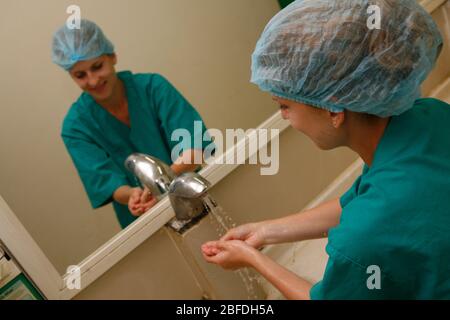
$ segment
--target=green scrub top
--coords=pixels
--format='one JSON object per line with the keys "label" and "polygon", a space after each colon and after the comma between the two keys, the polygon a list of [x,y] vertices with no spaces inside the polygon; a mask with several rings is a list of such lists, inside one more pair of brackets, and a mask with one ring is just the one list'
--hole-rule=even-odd
{"label": "green scrub top", "polygon": [[[199,114],[179,92],[163,77],[157,74],[133,74],[128,71],[118,72],[118,77],[124,82],[128,104],[131,127],[120,121],[105,109],[95,102],[91,95],[83,93],[70,109],[64,120],[62,130],[62,138],[78,172],[93,208],[98,208],[112,202],[121,227],[125,228],[136,219],[130,212],[127,207],[112,200],[113,193],[120,187],[126,185],[134,187],[139,186],[137,179],[125,168],[124,163],[129,155],[136,152],[151,155],[171,165],[171,151],[176,146],[182,150],[195,149],[203,149],[211,143],[209,135],[206,133],[207,140],[200,139],[207,130]],[[171,141],[172,131],[179,128],[183,128],[189,130],[192,140],[184,139],[181,146],[181,141]],[[201,121],[195,127],[194,121]]]}
{"label": "green scrub top", "polygon": [[330,230],[328,243],[326,248],[329,258],[323,279],[310,290],[311,299],[450,299],[450,193],[450,104],[434,99],[417,99],[413,108],[401,115],[392,117],[378,146],[371,167],[365,166],[362,174],[353,185],[340,199],[342,213],[339,225]]}

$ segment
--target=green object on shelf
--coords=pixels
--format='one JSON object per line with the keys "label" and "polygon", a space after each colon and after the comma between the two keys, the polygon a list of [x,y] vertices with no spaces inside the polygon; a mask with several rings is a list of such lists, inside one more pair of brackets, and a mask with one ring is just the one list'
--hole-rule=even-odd
{"label": "green object on shelf", "polygon": [[37,290],[33,286],[29,280],[21,273],[7,284],[4,287],[0,288],[0,300],[43,300],[43,298]]}
{"label": "green object on shelf", "polygon": [[279,3],[282,9],[284,8],[293,2],[295,1],[293,0],[278,0]]}

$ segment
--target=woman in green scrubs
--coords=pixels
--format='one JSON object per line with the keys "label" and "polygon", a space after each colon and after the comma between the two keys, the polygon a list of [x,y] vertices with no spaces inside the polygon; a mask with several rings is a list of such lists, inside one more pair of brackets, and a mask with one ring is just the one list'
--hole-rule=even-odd
{"label": "woman in green scrubs", "polygon": [[[450,105],[432,98],[419,99],[420,85],[433,67],[442,47],[442,38],[433,20],[415,1],[403,0],[388,3],[360,0],[298,1],[289,6],[272,19],[264,31],[253,56],[252,80],[263,90],[271,93],[280,105],[282,115],[297,130],[307,135],[320,148],[326,150],[344,146],[356,151],[365,162],[363,173],[341,198],[331,200],[313,209],[279,219],[248,224],[230,230],[222,239],[204,244],[201,249],[206,260],[228,269],[251,267],[259,272],[289,299],[450,299],[450,293],[450,160]],[[323,279],[314,285],[278,264],[257,250],[265,245],[314,239],[329,237],[326,251],[329,257]],[[365,23],[368,5],[379,3],[382,20],[380,29],[369,30]]]}
{"label": "woman in green scrubs", "polygon": [[[157,74],[134,74],[128,71],[116,72],[115,67],[117,59],[113,46],[95,23],[83,19],[80,29],[69,29],[66,25],[55,33],[53,41],[53,61],[67,71],[75,82],[84,92],[72,106],[63,121],[62,132],[63,140],[80,176],[93,208],[98,208],[112,202],[118,219],[123,229],[155,204],[156,200],[148,191],[140,188],[135,177],[125,169],[124,162],[129,155],[137,152],[151,155],[169,164],[176,174],[197,169],[200,164],[194,162],[197,153],[202,151],[210,142],[202,139],[206,129],[201,117],[183,96],[163,77]],[[182,152],[178,159],[172,160],[172,150],[180,143],[171,139],[172,133],[179,128],[187,129],[191,135],[191,141],[182,141]],[[200,146],[197,141],[204,141]]]}

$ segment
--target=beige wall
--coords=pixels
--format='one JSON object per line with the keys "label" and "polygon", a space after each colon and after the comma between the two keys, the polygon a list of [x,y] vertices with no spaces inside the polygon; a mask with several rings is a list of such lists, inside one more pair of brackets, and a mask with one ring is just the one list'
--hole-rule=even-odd
{"label": "beige wall", "polygon": [[278,9],[277,0],[163,0],[104,0],[56,1],[2,0],[0,18],[0,41],[2,48],[0,90],[2,101],[0,124],[0,147],[3,155],[0,168],[0,193],[59,271],[63,273],[68,265],[78,263],[120,230],[110,206],[95,211],[91,209],[77,174],[59,136],[61,122],[70,105],[80,93],[67,74],[50,62],[50,46],[52,33],[67,19],[66,8],[75,3],[81,7],[83,16],[97,22],[116,46],[119,59],[118,70],[128,69],[137,72],[157,72],[166,76],[200,112],[208,126],[214,128],[254,128],[278,109],[268,96],[249,83],[250,73],[250,57],[262,29]]}
{"label": "beige wall", "polygon": [[146,241],[101,277],[75,298],[80,300],[89,299],[132,299],[141,300],[156,299],[188,299],[201,300],[204,292],[196,280],[189,267],[174,245],[164,229],[154,234]]}
{"label": "beige wall", "polygon": [[238,224],[255,221],[275,218],[300,211],[304,207],[358,157],[350,150],[342,148],[330,151],[321,151],[305,136],[289,127],[280,137],[280,166],[278,174],[271,176],[261,176],[259,166],[241,166],[229,175],[226,179],[211,190],[211,194]]}
{"label": "beige wall", "polygon": [[440,56],[437,62],[435,67],[430,75],[424,83],[422,87],[422,92],[424,96],[428,96],[432,92],[434,88],[440,84],[446,79],[450,77],[450,1],[447,1],[447,3],[436,10],[432,14],[433,18],[438,25],[444,39],[444,46]]}

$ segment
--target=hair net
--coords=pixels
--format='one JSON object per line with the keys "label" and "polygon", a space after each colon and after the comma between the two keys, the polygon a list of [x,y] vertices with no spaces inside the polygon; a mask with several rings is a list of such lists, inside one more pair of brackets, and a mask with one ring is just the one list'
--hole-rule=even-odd
{"label": "hair net", "polygon": [[70,29],[66,24],[62,27],[54,34],[52,46],[52,61],[66,70],[70,70],[77,62],[93,59],[105,54],[114,54],[114,47],[110,41],[105,36],[100,28],[95,23],[88,20],[81,19],[80,29]]}
{"label": "hair net", "polygon": [[[429,14],[414,0],[297,0],[280,12],[269,22],[257,44],[252,61],[252,82],[258,85],[261,89],[279,97],[322,108],[334,112],[340,112],[345,109],[356,112],[372,114],[384,117],[400,114],[412,107],[415,100],[420,97],[420,85],[433,67],[442,47],[442,38],[436,25]],[[372,16],[368,12],[369,5],[378,5],[381,10],[381,28],[370,30],[368,26],[368,19]]]}

